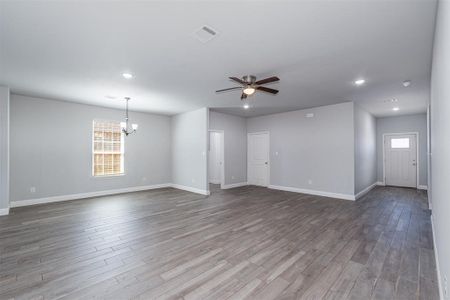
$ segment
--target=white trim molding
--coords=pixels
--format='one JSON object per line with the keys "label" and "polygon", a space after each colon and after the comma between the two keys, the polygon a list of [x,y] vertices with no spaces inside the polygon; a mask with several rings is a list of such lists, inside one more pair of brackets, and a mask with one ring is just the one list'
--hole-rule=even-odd
{"label": "white trim molding", "polygon": [[433,241],[434,251],[435,257],[435,261],[437,272],[438,282],[438,286],[440,297],[440,299],[445,299],[444,296],[443,290],[442,279],[441,274],[439,261],[438,254],[436,239],[435,234],[435,230],[433,214],[431,214],[431,222]]}
{"label": "white trim molding", "polygon": [[239,183],[227,184],[222,186],[222,189],[229,189],[245,186],[249,185],[248,184],[247,182],[241,182]]}
{"label": "white trim molding", "polygon": [[371,185],[367,187],[355,195],[355,198],[356,200],[362,197],[368,193],[374,188],[378,185],[378,182],[376,182]]}
{"label": "white trim molding", "polygon": [[10,207],[19,207],[32,205],[49,203],[65,201],[96,197],[110,195],[141,191],[154,189],[171,187],[172,186],[169,182],[164,184],[161,184],[142,186],[109,190],[92,192],[74,194],[55,196],[33,199],[22,200],[16,201],[12,201]]}
{"label": "white trim molding", "polygon": [[9,214],[9,207],[5,208],[1,208],[0,211],[0,216],[4,216]]}
{"label": "white trim molding", "polygon": [[210,195],[210,191],[196,188],[172,183],[170,186],[171,187],[182,190],[188,191],[194,193],[205,195]]}
{"label": "white trim molding", "polygon": [[[417,189],[422,190],[428,190],[428,186],[426,185],[419,185],[418,184]],[[385,186],[385,183],[381,181],[378,181],[376,184],[376,185],[381,186]]]}
{"label": "white trim molding", "polygon": [[[204,195],[208,195],[211,193],[209,191],[198,189],[196,188],[169,183],[162,183],[164,184],[159,184],[126,188],[92,192],[74,194],[55,196],[32,199],[13,201],[10,203],[10,207],[18,207],[41,204],[58,202],[81,199],[96,197],[134,192],[170,187]],[[2,215],[3,210],[0,209],[0,215]]]}
{"label": "white trim molding", "polygon": [[292,192],[307,194],[321,196],[327,197],[354,201],[355,199],[355,195],[337,193],[327,192],[314,190],[306,189],[291,187],[272,185],[268,185],[270,186],[267,188],[273,189]]}

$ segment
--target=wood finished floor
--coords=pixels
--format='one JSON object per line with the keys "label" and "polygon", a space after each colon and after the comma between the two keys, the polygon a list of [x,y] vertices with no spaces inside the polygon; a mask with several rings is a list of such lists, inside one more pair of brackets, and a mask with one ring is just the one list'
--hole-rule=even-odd
{"label": "wood finished floor", "polygon": [[255,187],[244,187],[223,191],[215,191],[210,198],[170,188],[89,199],[12,209],[11,214],[0,219],[0,299],[87,299],[91,298],[122,299],[136,298],[147,299],[351,299],[438,299],[437,281],[429,212],[426,205],[425,193],[410,189],[378,187],[362,199],[356,202],[271,190]]}

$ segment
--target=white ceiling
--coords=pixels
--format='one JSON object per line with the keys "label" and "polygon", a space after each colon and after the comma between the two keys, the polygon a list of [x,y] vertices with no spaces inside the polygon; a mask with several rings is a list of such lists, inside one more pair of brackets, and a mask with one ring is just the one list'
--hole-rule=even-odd
{"label": "white ceiling", "polygon": [[[383,101],[396,96],[400,111],[394,114],[424,112],[428,99],[430,71],[436,0],[399,0],[317,1],[188,1],[184,2],[162,1],[127,1],[119,2],[85,1],[0,1],[0,84],[9,85],[14,93],[25,94],[112,107],[124,107],[120,97],[131,96],[131,110],[170,114],[174,114],[207,106],[217,110],[245,116],[252,116],[350,101],[355,101],[377,116],[392,115],[392,104]],[[250,98],[251,109],[243,110],[239,91],[216,94],[216,89],[234,86],[226,77],[253,74],[260,78],[273,75],[280,76],[281,82],[269,85],[280,90],[277,96],[261,93]],[[206,23],[220,33],[211,42],[201,43],[191,34]],[[361,87],[353,86],[352,81],[361,77],[367,79],[367,84]],[[135,79],[127,80],[120,75],[126,71],[134,74]],[[412,85],[405,89],[401,84],[404,79],[412,79]],[[119,99],[107,99],[105,95],[115,95]]]}

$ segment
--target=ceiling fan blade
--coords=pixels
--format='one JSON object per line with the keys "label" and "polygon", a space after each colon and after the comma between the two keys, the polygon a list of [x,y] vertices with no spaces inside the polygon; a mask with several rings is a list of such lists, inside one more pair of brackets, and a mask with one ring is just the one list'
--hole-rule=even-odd
{"label": "ceiling fan blade", "polygon": [[260,87],[262,86],[258,87],[255,89],[262,91],[273,94],[277,94],[279,91],[277,90],[265,87]]}
{"label": "ceiling fan blade", "polygon": [[244,93],[242,93],[241,98],[241,100],[243,100],[247,98],[247,95]]}
{"label": "ceiling fan blade", "polygon": [[236,77],[230,77],[228,78],[243,85],[247,85],[247,83],[240,79]]}
{"label": "ceiling fan blade", "polygon": [[238,89],[242,89],[242,87],[231,87],[233,88],[229,88],[218,90],[217,89],[216,93],[221,92],[232,90]]}
{"label": "ceiling fan blade", "polygon": [[255,84],[259,85],[273,82],[281,80],[278,77],[274,76],[272,77],[271,77],[257,81],[256,80]]}

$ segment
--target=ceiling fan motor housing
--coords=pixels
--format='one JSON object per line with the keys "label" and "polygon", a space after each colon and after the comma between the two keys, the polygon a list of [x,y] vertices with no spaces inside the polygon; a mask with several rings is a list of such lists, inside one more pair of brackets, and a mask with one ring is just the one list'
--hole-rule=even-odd
{"label": "ceiling fan motor housing", "polygon": [[243,76],[243,81],[244,81],[249,84],[254,84],[256,80],[256,77],[252,75],[245,75],[247,76]]}

